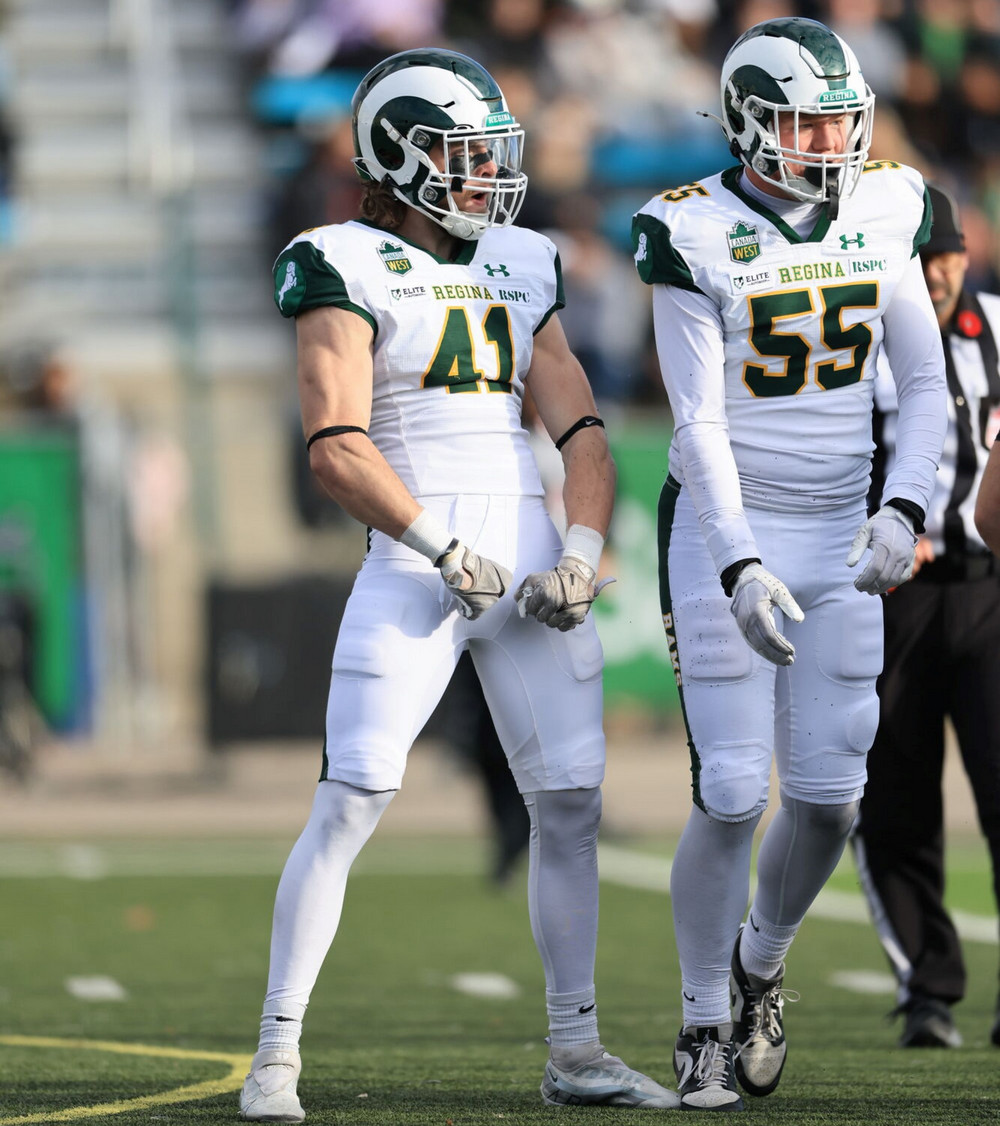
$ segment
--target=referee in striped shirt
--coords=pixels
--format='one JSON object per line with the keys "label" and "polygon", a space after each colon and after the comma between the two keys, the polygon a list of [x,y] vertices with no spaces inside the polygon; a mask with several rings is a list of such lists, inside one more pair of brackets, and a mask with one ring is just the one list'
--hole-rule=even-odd
{"label": "referee in striped shirt", "polygon": [[[951,717],[991,855],[994,892],[1000,903],[1000,560],[991,554],[976,529],[973,517],[977,491],[1000,416],[1000,297],[963,289],[967,260],[957,206],[945,190],[929,185],[933,214],[932,236],[921,252],[924,273],[942,332],[949,394],[949,427],[923,535],[918,543],[916,577],[884,598],[885,660],[879,683],[880,726],[868,759],[868,780],[852,845],[872,916],[898,984],[898,1012],[904,1016],[901,1047],[957,1047],[963,1042],[950,1010],[965,994],[966,974],[958,935],[945,906],[942,778],[945,718]],[[891,466],[897,410],[892,379],[882,372],[876,383],[875,441],[877,445],[872,496],[880,496],[879,472]],[[1000,1047],[1000,1008],[989,1036]]]}

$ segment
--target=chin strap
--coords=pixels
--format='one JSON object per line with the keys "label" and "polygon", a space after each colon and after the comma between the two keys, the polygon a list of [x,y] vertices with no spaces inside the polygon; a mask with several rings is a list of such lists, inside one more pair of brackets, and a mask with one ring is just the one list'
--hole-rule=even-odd
{"label": "chin strap", "polygon": [[839,215],[840,202],[841,198],[840,193],[840,174],[829,180],[828,187],[827,211],[831,221],[836,221]]}

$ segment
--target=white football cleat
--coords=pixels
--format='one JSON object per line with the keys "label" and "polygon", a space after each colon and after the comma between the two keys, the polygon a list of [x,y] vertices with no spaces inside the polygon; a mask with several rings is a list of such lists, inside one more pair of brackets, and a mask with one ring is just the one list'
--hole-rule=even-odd
{"label": "white football cleat", "polygon": [[559,1066],[550,1058],[546,1065],[540,1091],[545,1102],[552,1105],[595,1105],[671,1109],[680,1107],[680,1096],[674,1091],[664,1088],[650,1078],[628,1067],[622,1060],[607,1053],[601,1045],[592,1057],[577,1063],[574,1067]]}
{"label": "white football cleat", "polygon": [[245,1079],[240,1097],[240,1116],[243,1120],[269,1122],[302,1122],[306,1116],[297,1095],[296,1088],[301,1068],[299,1052],[285,1049],[271,1049],[257,1052],[253,1058],[250,1071]]}

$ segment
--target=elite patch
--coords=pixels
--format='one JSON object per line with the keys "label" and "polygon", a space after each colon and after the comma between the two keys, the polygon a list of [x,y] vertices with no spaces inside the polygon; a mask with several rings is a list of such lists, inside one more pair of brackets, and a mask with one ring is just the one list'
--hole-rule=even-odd
{"label": "elite patch", "polygon": [[734,295],[748,292],[752,292],[762,289],[771,288],[773,284],[773,274],[770,268],[730,275],[731,290]]}

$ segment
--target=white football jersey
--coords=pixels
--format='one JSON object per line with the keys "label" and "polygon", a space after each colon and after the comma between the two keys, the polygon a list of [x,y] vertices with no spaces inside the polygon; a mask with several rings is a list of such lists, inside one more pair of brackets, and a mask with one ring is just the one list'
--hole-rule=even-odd
{"label": "white football jersey", "polygon": [[833,222],[823,208],[811,233],[801,236],[772,210],[741,189],[741,166],[657,196],[634,217],[633,232],[636,266],[642,279],[704,294],[717,306],[724,339],[726,420],[744,499],[770,508],[809,509],[865,494],[872,450],[871,413],[875,362],[883,340],[882,316],[909,262],[929,236],[930,214],[919,173],[888,160],[868,163],[856,189]]}
{"label": "white football jersey", "polygon": [[276,304],[286,318],[330,304],[356,313],[373,327],[374,378],[370,437],[414,497],[462,493],[542,496],[543,490],[521,417],[525,381],[531,361],[534,335],[564,302],[558,255],[550,239],[518,226],[487,230],[479,241],[463,243],[457,261],[446,261],[391,232],[359,220],[303,231],[283,250],[274,267]]}

